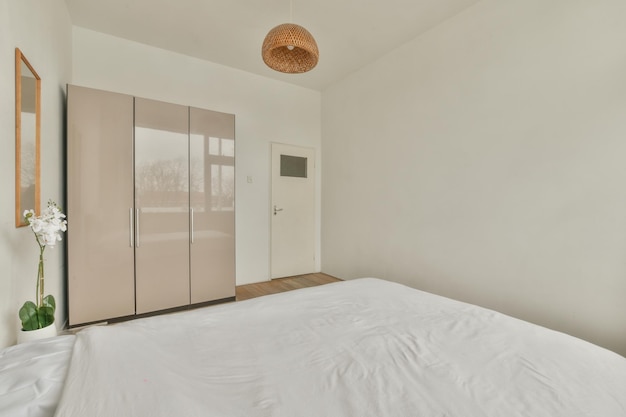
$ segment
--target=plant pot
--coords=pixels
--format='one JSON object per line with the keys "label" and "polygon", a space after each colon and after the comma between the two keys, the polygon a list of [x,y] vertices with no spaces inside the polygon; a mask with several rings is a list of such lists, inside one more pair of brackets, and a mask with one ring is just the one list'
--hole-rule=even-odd
{"label": "plant pot", "polygon": [[21,330],[23,329],[18,330],[17,339],[18,344],[52,337],[57,336],[57,331],[55,323],[53,323],[46,327],[39,329],[27,331]]}

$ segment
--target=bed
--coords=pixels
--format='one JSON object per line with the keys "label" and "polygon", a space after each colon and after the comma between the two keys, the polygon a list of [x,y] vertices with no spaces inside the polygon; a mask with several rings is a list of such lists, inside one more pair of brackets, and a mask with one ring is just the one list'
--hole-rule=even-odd
{"label": "bed", "polygon": [[[626,358],[582,340],[488,310],[378,279],[364,278],[258,298],[246,301],[86,329],[75,335],[8,348],[0,357],[0,415],[40,417],[130,416],[281,417],[489,416],[576,417],[581,416],[626,417]],[[19,408],[15,392],[7,393],[8,379],[24,381],[35,376],[41,389],[22,397],[39,406],[25,411]],[[27,356],[41,357],[39,375],[18,373]],[[20,363],[6,364],[17,355],[23,359]]]}

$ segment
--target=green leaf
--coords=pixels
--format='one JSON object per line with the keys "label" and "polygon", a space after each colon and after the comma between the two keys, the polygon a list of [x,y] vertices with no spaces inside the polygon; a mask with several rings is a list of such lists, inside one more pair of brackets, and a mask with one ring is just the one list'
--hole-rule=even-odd
{"label": "green leaf", "polygon": [[22,323],[22,329],[28,331],[46,327],[54,323],[54,318],[56,307],[56,303],[53,295],[49,295],[43,298],[42,307],[37,307],[34,302],[29,301],[25,302],[23,306],[19,311],[19,316]]}
{"label": "green leaf", "polygon": [[50,307],[53,309],[53,314],[56,308],[56,305],[54,297],[52,295],[48,295],[44,297],[42,301],[43,302],[43,306]]}
{"label": "green leaf", "polygon": [[37,307],[32,301],[26,301],[22,307],[19,311],[19,315],[22,325],[23,330],[35,330],[39,328],[38,311]]}
{"label": "green leaf", "polygon": [[37,313],[40,329],[46,327],[54,323],[54,308],[49,306],[42,306],[37,309]]}

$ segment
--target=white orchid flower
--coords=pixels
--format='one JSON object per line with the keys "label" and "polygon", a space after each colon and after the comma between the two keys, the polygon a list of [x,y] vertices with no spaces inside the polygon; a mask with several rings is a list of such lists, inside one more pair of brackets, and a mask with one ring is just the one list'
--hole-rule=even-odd
{"label": "white orchid flower", "polygon": [[36,216],[34,210],[24,210],[24,216],[27,222],[30,226],[42,248],[47,246],[54,247],[56,243],[62,240],[61,233],[67,231],[67,223],[65,214],[63,214],[54,202],[50,201],[47,207],[40,216]]}

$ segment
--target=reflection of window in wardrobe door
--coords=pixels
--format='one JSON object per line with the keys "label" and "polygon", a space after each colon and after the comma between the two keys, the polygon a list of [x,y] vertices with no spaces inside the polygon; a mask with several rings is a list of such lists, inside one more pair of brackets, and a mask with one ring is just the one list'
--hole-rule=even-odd
{"label": "reflection of window in wardrobe door", "polygon": [[235,151],[234,128],[234,115],[199,109],[190,108],[190,195],[192,215],[191,274],[191,302],[196,303],[221,299],[235,296],[235,250],[234,171]]}
{"label": "reflection of window in wardrobe door", "polygon": [[189,282],[189,173],[188,107],[145,99],[135,98],[135,177],[136,267],[136,297],[138,314],[186,305],[190,303]]}

